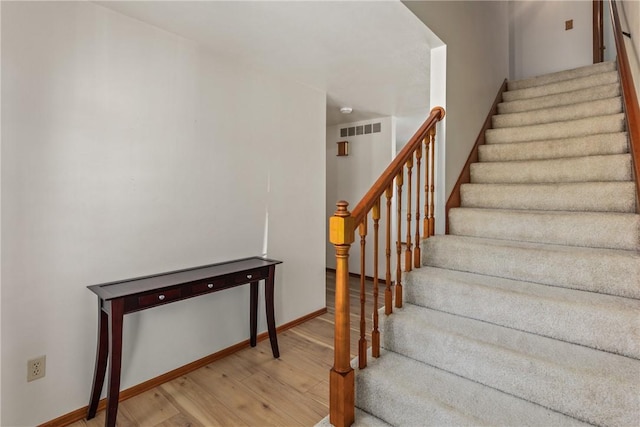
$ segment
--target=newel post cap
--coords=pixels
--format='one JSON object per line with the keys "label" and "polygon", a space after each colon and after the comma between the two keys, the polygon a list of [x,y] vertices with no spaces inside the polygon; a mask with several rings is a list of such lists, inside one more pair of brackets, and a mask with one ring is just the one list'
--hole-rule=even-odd
{"label": "newel post cap", "polygon": [[354,242],[354,232],[355,230],[353,218],[347,208],[349,203],[345,201],[339,201],[337,204],[337,209],[333,216],[329,219],[330,242],[336,245],[349,245]]}

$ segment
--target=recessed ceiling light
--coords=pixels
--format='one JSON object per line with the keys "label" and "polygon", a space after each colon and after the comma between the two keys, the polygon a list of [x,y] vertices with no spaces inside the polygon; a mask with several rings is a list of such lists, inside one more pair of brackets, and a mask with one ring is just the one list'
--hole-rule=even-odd
{"label": "recessed ceiling light", "polygon": [[339,109],[342,114],[349,114],[351,113],[353,109],[350,107],[343,107]]}

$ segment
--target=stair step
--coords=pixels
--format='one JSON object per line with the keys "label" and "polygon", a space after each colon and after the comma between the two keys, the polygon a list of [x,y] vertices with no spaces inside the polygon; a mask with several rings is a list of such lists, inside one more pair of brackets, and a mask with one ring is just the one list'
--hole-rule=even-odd
{"label": "stair step", "polygon": [[356,372],[357,406],[395,426],[492,426],[498,425],[525,426],[583,426],[582,422],[516,397],[477,383],[391,351],[382,351],[380,358],[370,360],[368,368]]}
{"label": "stair step", "polygon": [[616,132],[618,133],[598,134],[581,137],[541,141],[522,142],[506,144],[485,144],[478,147],[479,162],[513,161],[524,160],[536,160],[613,154],[622,154],[628,152],[628,137],[626,132]]}
{"label": "stair step", "polygon": [[[385,348],[421,362],[583,421],[599,425],[635,425],[640,415],[640,397],[636,380],[640,377],[640,360],[630,358],[475,320],[407,304],[401,309],[395,310],[392,316],[382,316],[381,329]],[[383,373],[395,379],[395,369],[391,368]],[[382,389],[380,396],[389,396]]]}
{"label": "stair step", "polygon": [[622,355],[640,359],[640,300],[561,288],[538,284],[432,267],[423,267],[404,274],[404,302],[552,338]]}
{"label": "stair step", "polygon": [[640,253],[636,251],[629,251],[542,244],[450,235],[436,235],[423,242],[423,265],[517,280],[633,298],[640,298]]}
{"label": "stair step", "polygon": [[532,87],[507,91],[503,93],[503,101],[507,102],[522,99],[532,98],[572,91],[608,84],[616,83],[619,81],[617,71],[607,71],[609,72],[599,73],[587,76],[570,79]]}
{"label": "stair step", "polygon": [[504,162],[475,163],[471,165],[471,183],[547,183],[601,181],[629,181],[633,179],[631,156],[627,154],[619,154],[615,155],[589,156],[569,158]]}
{"label": "stair step", "polygon": [[624,113],[616,114],[597,117],[593,117],[567,121],[506,128],[488,129],[485,133],[485,143],[490,144],[509,143],[567,138],[580,137],[596,134],[613,133],[625,131],[625,122]]}
{"label": "stair step", "polygon": [[526,99],[517,100],[498,104],[498,113],[501,114],[515,113],[540,109],[568,105],[583,102],[616,97],[621,95],[620,86],[618,82],[609,84],[556,94]]}
{"label": "stair step", "polygon": [[465,207],[563,211],[589,211],[635,213],[636,209],[636,191],[634,182],[588,182],[584,183],[517,184],[462,184],[461,189],[461,205]]}
{"label": "stair step", "polygon": [[582,102],[564,106],[560,106],[538,110],[524,112],[493,115],[492,120],[493,128],[505,128],[557,122],[587,118],[604,115],[611,115],[623,112],[621,97],[611,98]]}
{"label": "stair step", "polygon": [[640,215],[628,213],[545,211],[463,208],[454,208],[449,211],[449,233],[455,235],[561,245],[628,250],[640,250]]}
{"label": "stair step", "polygon": [[[355,420],[351,427],[393,427],[384,421],[356,407],[355,410]],[[314,426],[316,427],[332,427],[329,415]]]}
{"label": "stair step", "polygon": [[511,81],[508,82],[509,90],[514,90],[543,85],[566,80],[607,72],[614,71],[617,69],[616,63],[611,61],[594,64],[591,64],[573,69],[556,72],[534,77]]}

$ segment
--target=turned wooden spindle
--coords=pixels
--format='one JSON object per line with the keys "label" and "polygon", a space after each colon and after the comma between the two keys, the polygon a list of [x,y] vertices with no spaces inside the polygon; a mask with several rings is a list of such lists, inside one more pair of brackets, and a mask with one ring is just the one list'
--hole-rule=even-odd
{"label": "turned wooden spindle", "polygon": [[435,142],[436,130],[433,126],[429,131],[429,155],[431,162],[429,185],[429,198],[430,202],[429,206],[428,231],[428,237],[435,235],[435,217],[434,209],[435,187],[435,177],[434,173],[435,167]]}
{"label": "turned wooden spindle", "polygon": [[396,252],[397,258],[396,273],[395,296],[395,307],[399,308],[402,307],[402,282],[401,284],[402,270],[401,266],[402,262],[401,255],[402,251],[401,244],[401,228],[402,220],[401,216],[402,204],[402,191],[404,171],[402,165],[396,176],[397,207],[397,227]]}
{"label": "turned wooden spindle", "polygon": [[386,258],[385,293],[385,314],[388,315],[392,313],[392,302],[391,279],[391,207],[392,203],[391,201],[393,194],[393,188],[391,184],[385,191],[386,203],[386,251],[385,249]]}
{"label": "turned wooden spindle", "polygon": [[380,199],[378,198],[372,209],[372,214],[374,225],[374,258],[373,262],[374,267],[373,286],[373,319],[372,342],[372,356],[377,358],[380,354],[380,333],[378,329],[378,297],[379,275],[378,267],[379,259],[379,231],[380,209]]}
{"label": "turned wooden spindle", "polygon": [[411,202],[412,192],[412,179],[413,157],[411,157],[406,161],[407,173],[407,212],[406,219],[407,219],[406,232],[405,264],[404,269],[405,272],[408,272],[412,270],[413,261],[412,252],[412,242],[411,229],[412,211],[411,213],[412,206]]}
{"label": "turned wooden spindle", "polygon": [[367,215],[359,226],[360,244],[360,327],[360,336],[358,348],[358,365],[361,370],[367,366],[367,360],[366,319],[366,312],[365,308],[366,298],[365,292],[366,288],[365,286],[366,274],[365,268],[367,224]]}
{"label": "turned wooden spindle", "polygon": [[416,162],[416,202],[415,225],[415,241],[413,257],[414,263],[414,268],[419,268],[421,264],[420,231],[420,183],[421,175],[420,177],[421,167],[422,149],[422,145],[419,145],[415,152]]}
{"label": "turned wooden spindle", "polygon": [[425,180],[424,185],[424,209],[423,232],[425,238],[430,237],[429,230],[429,180],[431,167],[430,163],[429,140],[426,136],[423,140],[425,153],[425,169],[424,176]]}
{"label": "turned wooden spindle", "polygon": [[345,427],[353,424],[355,416],[355,392],[354,372],[350,365],[350,330],[349,297],[349,273],[348,260],[350,247],[354,240],[355,229],[353,219],[347,208],[349,204],[345,201],[338,201],[336,213],[329,220],[330,242],[334,245],[336,252],[336,275],[334,345],[334,364],[330,372],[330,422],[333,426]]}

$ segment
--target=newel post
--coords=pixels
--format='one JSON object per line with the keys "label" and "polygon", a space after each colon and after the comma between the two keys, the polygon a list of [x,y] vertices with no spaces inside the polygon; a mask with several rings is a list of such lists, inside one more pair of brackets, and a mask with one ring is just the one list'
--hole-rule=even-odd
{"label": "newel post", "polygon": [[353,219],[347,209],[348,203],[344,201],[338,201],[336,213],[329,220],[330,242],[334,245],[336,252],[336,280],[335,303],[334,365],[330,372],[330,422],[333,426],[340,427],[350,426],[354,422],[355,400],[354,372],[350,365],[350,324],[349,301],[349,271],[348,262],[350,245],[354,242],[355,227]]}

